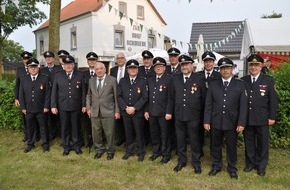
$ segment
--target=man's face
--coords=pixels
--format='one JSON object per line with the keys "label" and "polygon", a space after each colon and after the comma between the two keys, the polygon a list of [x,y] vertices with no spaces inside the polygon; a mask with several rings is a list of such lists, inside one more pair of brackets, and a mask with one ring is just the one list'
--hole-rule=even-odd
{"label": "man's face", "polygon": [[37,66],[30,66],[29,65],[28,70],[30,74],[30,75],[34,76],[37,75],[38,71],[39,73],[39,67]]}
{"label": "man's face", "polygon": [[125,57],[121,55],[117,55],[116,60],[117,65],[121,67],[123,67],[124,66],[126,61]]}
{"label": "man's face", "polygon": [[54,60],[54,57],[47,57],[46,56],[45,61],[47,65],[52,65]]}
{"label": "man's face", "polygon": [[130,67],[127,69],[129,76],[129,77],[134,78],[136,75],[137,77],[138,71],[138,67]]}
{"label": "man's face", "polygon": [[210,71],[213,70],[214,64],[214,60],[210,59],[205,59],[204,62],[204,67],[206,71]]}
{"label": "man's face", "polygon": [[231,67],[225,66],[227,67],[221,67],[220,69],[220,73],[222,77],[222,78],[227,79],[228,79],[232,76],[232,72],[233,68]]}
{"label": "man's face", "polygon": [[87,61],[89,68],[93,69],[97,61],[96,59],[87,59]]}
{"label": "man's face", "polygon": [[185,75],[187,75],[191,73],[192,72],[192,68],[193,68],[191,63],[185,63],[181,64],[181,72]]}
{"label": "man's face", "polygon": [[145,67],[150,67],[152,64],[152,58],[143,58],[143,63]]}
{"label": "man's face", "polygon": [[177,55],[169,55],[169,60],[171,65],[174,66],[178,64],[178,60],[179,56]]}
{"label": "man's face", "polygon": [[64,65],[63,63],[63,68],[67,73],[71,73],[73,71],[74,67],[74,63],[65,63]]}
{"label": "man's face", "polygon": [[262,68],[260,63],[253,63],[249,65],[249,71],[252,76],[256,76],[261,72],[261,68]]}
{"label": "man's face", "polygon": [[95,67],[95,72],[98,78],[103,78],[104,74],[105,76],[106,68],[103,66],[105,65],[100,64],[96,64]]}
{"label": "man's face", "polygon": [[27,61],[28,63],[29,58],[23,58],[23,62],[26,67],[27,65]]}
{"label": "man's face", "polygon": [[154,70],[157,76],[161,76],[163,73],[164,75],[164,73],[166,69],[167,68],[163,65],[155,65],[154,68]]}
{"label": "man's face", "polygon": [[265,63],[266,67],[270,67],[271,63],[271,61],[266,61]]}

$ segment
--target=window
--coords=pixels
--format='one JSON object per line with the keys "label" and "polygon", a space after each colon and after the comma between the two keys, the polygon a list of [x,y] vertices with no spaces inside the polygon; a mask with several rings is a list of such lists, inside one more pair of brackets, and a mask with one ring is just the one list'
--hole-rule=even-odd
{"label": "window", "polygon": [[42,37],[40,40],[39,46],[39,50],[41,56],[44,52],[44,41]]}
{"label": "window", "polygon": [[144,7],[139,5],[137,7],[137,19],[144,20]]}
{"label": "window", "polygon": [[77,48],[77,29],[74,25],[71,29],[71,50],[76,50]]}
{"label": "window", "polygon": [[124,2],[119,2],[119,10],[122,14],[123,12],[123,16],[127,15],[127,4]]}
{"label": "window", "polygon": [[148,49],[153,48],[156,46],[155,40],[155,36],[153,35],[148,35]]}
{"label": "window", "polygon": [[117,49],[125,49],[125,35],[124,30],[125,32],[125,27],[121,25],[120,24],[119,22],[118,25],[114,25],[114,48]]}

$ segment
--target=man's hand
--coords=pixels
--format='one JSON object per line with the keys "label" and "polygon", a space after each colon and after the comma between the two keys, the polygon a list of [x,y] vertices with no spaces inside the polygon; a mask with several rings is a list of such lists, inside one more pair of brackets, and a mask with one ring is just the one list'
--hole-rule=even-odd
{"label": "man's hand", "polygon": [[210,131],[210,124],[204,124],[204,127],[206,131]]}
{"label": "man's hand", "polygon": [[86,111],[86,107],[82,107],[82,113],[85,113]]}
{"label": "man's hand", "polygon": [[88,117],[91,118],[91,110],[89,109],[88,108],[87,113]]}
{"label": "man's hand", "polygon": [[43,112],[45,113],[49,112],[49,109],[48,108],[44,108]]}
{"label": "man's hand", "polygon": [[27,111],[28,110],[25,109],[21,110],[24,115],[26,115]]}
{"label": "man's hand", "polygon": [[115,119],[120,119],[121,118],[120,113],[116,112],[118,113],[115,113]]}
{"label": "man's hand", "polygon": [[51,108],[51,112],[56,115],[58,114],[58,109],[56,108]]}
{"label": "man's hand", "polygon": [[172,114],[166,114],[165,117],[166,120],[171,120],[172,118]]}
{"label": "man's hand", "polygon": [[136,109],[134,107],[130,106],[129,108],[129,105],[126,109],[127,114],[132,115],[134,114]]}
{"label": "man's hand", "polygon": [[268,119],[268,125],[271,126],[275,124],[275,120]]}
{"label": "man's hand", "polygon": [[245,127],[243,126],[237,126],[236,131],[239,133],[243,131]]}
{"label": "man's hand", "polygon": [[15,102],[15,106],[20,106],[19,100],[17,99],[15,99],[14,104]]}
{"label": "man's hand", "polygon": [[149,112],[145,112],[144,115],[145,119],[148,120],[149,120]]}

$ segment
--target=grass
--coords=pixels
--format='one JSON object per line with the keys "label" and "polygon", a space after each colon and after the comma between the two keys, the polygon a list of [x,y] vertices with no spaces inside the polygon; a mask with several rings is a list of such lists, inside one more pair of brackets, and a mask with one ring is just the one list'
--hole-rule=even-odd
{"label": "grass", "polygon": [[21,132],[5,130],[0,130],[0,189],[108,189],[112,190],[117,189],[200,189],[209,189],[213,190],[224,189],[232,189],[236,190],[243,189],[261,189],[265,190],[282,189],[289,189],[290,185],[290,150],[286,150],[270,149],[270,160],[265,177],[260,177],[253,171],[249,173],[243,172],[244,162],[244,148],[238,148],[238,170],[239,180],[231,180],[224,166],[222,172],[213,177],[209,177],[208,174],[211,165],[210,160],[208,146],[205,147],[205,155],[202,159],[202,167],[203,173],[200,175],[195,175],[189,162],[180,173],[174,173],[173,169],[177,163],[177,159],[176,155],[167,165],[160,165],[158,160],[153,162],[148,160],[151,153],[151,148],[146,149],[147,153],[144,162],[139,163],[136,156],[130,158],[126,162],[121,159],[124,153],[124,147],[117,147],[115,158],[108,162],[105,155],[99,160],[93,160],[94,152],[89,154],[87,149],[83,149],[84,154],[79,156],[72,152],[66,157],[61,156],[63,150],[60,144],[60,139],[56,139],[52,144],[50,152],[44,154],[39,142],[34,150],[26,154],[23,152],[25,145],[21,140],[23,136]]}

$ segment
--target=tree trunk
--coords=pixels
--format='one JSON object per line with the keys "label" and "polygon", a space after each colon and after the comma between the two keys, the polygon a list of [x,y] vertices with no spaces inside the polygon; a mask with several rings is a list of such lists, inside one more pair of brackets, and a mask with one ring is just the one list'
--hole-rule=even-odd
{"label": "tree trunk", "polygon": [[55,55],[57,55],[58,49],[59,51],[60,36],[60,17],[61,5],[61,1],[59,0],[51,0],[50,6],[50,10],[49,27],[49,50],[54,52]]}

